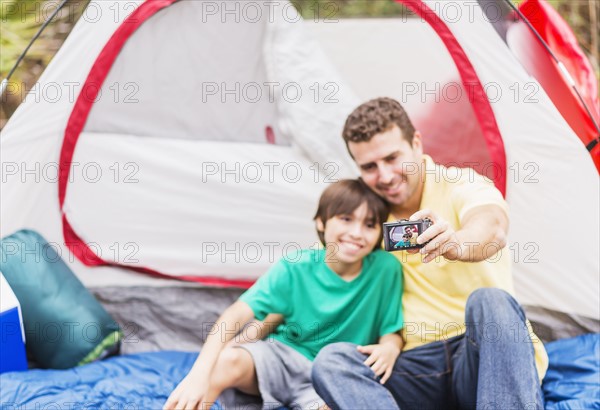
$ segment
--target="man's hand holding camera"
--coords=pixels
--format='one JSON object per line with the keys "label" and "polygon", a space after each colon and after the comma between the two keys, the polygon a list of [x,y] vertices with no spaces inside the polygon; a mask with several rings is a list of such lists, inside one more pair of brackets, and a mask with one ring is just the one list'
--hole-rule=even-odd
{"label": "man's hand holding camera", "polygon": [[430,210],[425,209],[414,213],[408,220],[413,221],[428,218],[433,224],[421,234],[417,237],[417,245],[427,244],[419,249],[412,249],[406,251],[412,254],[419,253],[424,254],[423,263],[427,263],[441,256],[449,260],[459,260],[462,253],[462,246],[458,239],[456,231],[451,227],[449,223]]}
{"label": "man's hand holding camera", "polygon": [[418,236],[417,241],[418,245],[427,244],[419,249],[411,249],[406,251],[413,254],[419,252],[425,255],[422,262],[427,263],[441,256],[448,260],[457,260],[467,262],[478,262],[493,256],[506,246],[507,241],[506,237],[508,229],[508,217],[503,209],[495,205],[481,205],[470,210],[462,217],[460,230],[456,231],[448,222],[428,209],[421,210],[413,214],[408,221],[423,219],[428,219],[432,222],[431,226]]}

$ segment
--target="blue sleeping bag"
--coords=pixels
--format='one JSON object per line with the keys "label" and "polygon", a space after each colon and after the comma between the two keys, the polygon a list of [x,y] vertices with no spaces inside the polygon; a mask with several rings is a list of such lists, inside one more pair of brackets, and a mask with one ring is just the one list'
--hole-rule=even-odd
{"label": "blue sleeping bag", "polygon": [[[0,375],[0,403],[2,409],[58,409],[81,410],[103,409],[122,410],[161,409],[171,392],[191,368],[198,353],[163,351],[115,357],[68,370],[31,370],[24,372],[5,373]],[[220,409],[217,404],[213,409]]]}
{"label": "blue sleeping bag", "polygon": [[547,344],[546,348],[549,358],[549,367],[543,382],[543,390],[546,403],[546,409],[558,410],[569,409],[600,409],[600,334],[587,334],[578,337],[560,340]]}
{"label": "blue sleeping bag", "polygon": [[[31,370],[24,372],[5,373],[0,375],[0,405],[2,410],[25,409],[49,409],[90,410],[95,409],[126,410],[161,409],[168,396],[191,368],[198,353],[163,351],[115,357],[67,370]],[[546,345],[550,361],[549,368],[543,383],[543,389],[547,409],[600,409],[600,334],[589,334],[570,339],[559,340]],[[212,409],[221,409],[217,403]]]}

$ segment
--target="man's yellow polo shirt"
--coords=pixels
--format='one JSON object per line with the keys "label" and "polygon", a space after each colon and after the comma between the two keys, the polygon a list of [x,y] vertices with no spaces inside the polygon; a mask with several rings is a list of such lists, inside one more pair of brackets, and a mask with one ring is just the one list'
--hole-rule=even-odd
{"label": "man's yellow polo shirt", "polygon": [[[500,288],[515,296],[511,272],[511,262],[508,248],[504,248],[494,256],[485,261],[473,263],[447,260],[441,257],[426,264],[422,263],[423,255],[404,252],[394,252],[403,265],[404,275],[403,307],[405,323],[403,335],[406,342],[404,351],[430,342],[444,340],[463,333],[465,329],[465,309],[467,298],[474,290],[484,287]],[[496,189],[493,183],[471,169],[440,166],[434,163],[430,156],[424,155],[425,166],[420,169],[421,178],[425,178],[424,186],[420,209],[429,209],[445,220],[457,231],[461,225],[461,220],[468,211],[478,206],[493,204],[498,205],[508,213],[508,207],[500,192]],[[527,321],[531,337],[534,342],[535,356],[538,373],[541,381],[545,374],[548,364],[548,358],[542,343],[533,332]],[[511,329],[500,329],[509,332],[518,340],[527,340],[526,335],[519,335],[516,326]],[[391,215],[389,221],[395,221],[395,217]]]}

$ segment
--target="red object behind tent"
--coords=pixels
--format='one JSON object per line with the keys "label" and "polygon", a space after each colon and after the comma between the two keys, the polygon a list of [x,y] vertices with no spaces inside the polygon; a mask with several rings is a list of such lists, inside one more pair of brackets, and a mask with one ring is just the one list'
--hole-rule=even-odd
{"label": "red object behind tent", "polygon": [[[518,7],[558,59],[563,64],[570,75],[589,110],[589,114],[566,77],[562,74],[558,65],[551,55],[522,21],[515,24],[510,30],[517,30],[516,41],[509,41],[509,45],[529,73],[537,79],[570,126],[586,146],[599,138],[598,131],[590,115],[595,119],[596,123],[600,123],[600,106],[598,98],[598,86],[594,71],[589,61],[578,45],[576,38],[571,29],[558,13],[544,0],[527,0]],[[600,144],[597,144],[590,152],[597,169],[600,171]]]}

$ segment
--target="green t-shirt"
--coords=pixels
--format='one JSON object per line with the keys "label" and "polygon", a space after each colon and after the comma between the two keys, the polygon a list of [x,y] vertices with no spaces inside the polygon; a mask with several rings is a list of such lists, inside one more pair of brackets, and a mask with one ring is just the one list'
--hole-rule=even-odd
{"label": "green t-shirt", "polygon": [[302,250],[295,259],[285,258],[277,263],[239,298],[251,307],[257,319],[263,320],[268,313],[278,313],[284,316],[284,321],[270,336],[294,349],[312,361],[321,348],[328,344],[338,342],[350,342],[361,345],[377,343],[381,336],[399,331],[403,326],[403,316],[401,308],[402,282],[402,268],[396,257],[381,250],[374,251],[364,258],[361,273],[350,282],[346,282],[325,264],[325,250]]}

